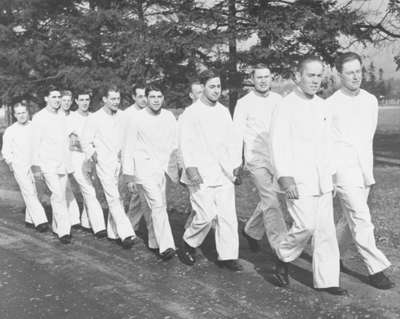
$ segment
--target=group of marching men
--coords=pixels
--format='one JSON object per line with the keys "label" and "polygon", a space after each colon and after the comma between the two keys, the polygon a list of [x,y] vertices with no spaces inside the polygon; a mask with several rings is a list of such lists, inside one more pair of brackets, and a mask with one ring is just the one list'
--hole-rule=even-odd
{"label": "group of marching men", "polygon": [[[121,96],[118,87],[108,86],[102,95],[104,106],[94,113],[88,113],[91,95],[84,91],[75,94],[76,112],[69,112],[73,99],[71,92],[50,87],[45,97],[46,107],[34,115],[30,123],[26,105],[19,103],[13,108],[16,122],[4,132],[2,154],[19,184],[26,206],[26,222],[42,233],[49,228],[45,212],[38,199],[34,179],[44,180],[51,192],[52,230],[65,245],[71,241],[71,227],[78,225],[92,230],[95,237],[116,240],[125,248],[131,248],[136,239],[135,230],[141,217],[145,217],[148,233],[148,247],[165,260],[174,257],[176,249],[167,213],[166,175],[174,182],[184,184],[189,192],[192,211],[185,226],[180,256],[183,262],[192,266],[196,261],[196,248],[200,246],[211,228],[215,228],[215,243],[220,265],[234,271],[240,271],[238,226],[235,202],[235,185],[240,185],[243,168],[249,171],[261,200],[242,231],[252,251],[259,251],[259,242],[265,234],[276,256],[274,276],[280,286],[289,286],[288,264],[299,257],[312,237],[314,288],[336,295],[347,295],[347,291],[339,286],[340,261],[339,246],[343,255],[351,237],[368,270],[370,285],[380,289],[391,289],[395,284],[383,273],[391,264],[376,245],[367,198],[371,187],[374,183],[372,143],[377,124],[378,106],[376,98],[360,87],[362,79],[362,60],[356,53],[348,52],[339,55],[335,64],[343,86],[325,101],[317,96],[323,76],[324,64],[319,57],[307,56],[298,64],[295,80],[297,87],[284,98],[270,90],[272,75],[267,65],[255,65],[250,76],[255,88],[239,100],[232,118],[227,108],[218,102],[221,94],[221,82],[218,74],[210,70],[199,73],[199,82],[192,83],[190,95],[194,103],[186,108],[177,121],[173,114],[164,108],[164,96],[160,87],[139,85],[133,88],[134,104],[123,111],[119,110]],[[109,209],[107,224],[93,185],[93,174],[98,174]],[[118,186],[121,177],[132,194],[129,210],[134,216],[130,220],[124,208]],[[78,184],[84,200],[84,207],[81,215],[68,179],[71,173]],[[343,214],[336,228],[333,215],[333,196],[339,196]],[[288,230],[278,196],[284,196],[293,224]],[[146,209],[138,209],[140,202]]]}

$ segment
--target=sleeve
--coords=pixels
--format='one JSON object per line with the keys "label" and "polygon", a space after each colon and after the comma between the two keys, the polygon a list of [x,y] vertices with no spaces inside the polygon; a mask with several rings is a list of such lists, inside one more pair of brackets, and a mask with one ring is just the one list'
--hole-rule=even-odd
{"label": "sleeve", "polygon": [[202,156],[199,146],[199,134],[196,123],[196,114],[194,114],[188,110],[184,117],[181,120],[180,126],[178,134],[178,144],[179,142],[182,158],[182,163],[186,168],[191,167],[199,167],[199,160]]}
{"label": "sleeve", "polygon": [[126,130],[125,129],[125,134],[124,143],[122,147],[122,166],[123,174],[132,176],[135,175],[134,159],[134,155],[137,143],[137,139],[138,127],[135,118],[131,118],[129,121],[129,130],[127,125],[125,126]]}
{"label": "sleeve", "polygon": [[[241,130],[241,124],[237,127],[231,117],[229,112],[226,108],[224,109],[225,113],[226,120],[228,127],[228,132],[232,132],[229,135],[229,145],[230,147],[229,152],[231,156],[232,164],[234,169],[242,165],[243,145],[243,138],[244,126]],[[245,119],[241,122],[245,124]]]}
{"label": "sleeve", "polygon": [[12,138],[10,132],[10,128],[6,129],[3,135],[3,143],[1,152],[3,157],[5,161],[8,165],[13,163],[13,159],[12,142]]}
{"label": "sleeve", "polygon": [[178,143],[178,124],[172,114],[171,115],[171,124],[172,128],[171,133],[171,151],[169,159],[168,168],[168,174],[173,182],[177,183],[179,181],[179,177],[178,168],[182,167],[182,164],[180,163],[181,159],[179,154]]}
{"label": "sleeve", "polygon": [[96,134],[96,127],[95,118],[91,115],[87,120],[82,132],[81,141],[80,139],[82,149],[86,157],[86,159],[90,159],[95,152],[96,151],[94,143],[94,141]]}
{"label": "sleeve", "polygon": [[245,132],[247,117],[247,113],[243,103],[239,100],[235,108],[233,119],[234,130],[235,130],[237,137],[239,140],[241,151],[241,157],[243,154],[243,145],[245,136]]}
{"label": "sleeve", "polygon": [[292,142],[290,120],[290,114],[288,108],[283,104],[278,106],[275,112],[272,120],[271,131],[271,145],[272,159],[276,174],[277,179],[284,176],[289,177],[293,177],[294,175],[291,168],[293,165],[294,160]]}
{"label": "sleeve", "polygon": [[40,151],[42,139],[42,133],[43,135],[42,128],[41,120],[38,116],[34,116],[32,122],[32,152],[32,166],[40,166],[41,161],[40,160]]}
{"label": "sleeve", "polygon": [[369,136],[369,140],[371,144],[372,142],[377,128],[378,118],[379,108],[377,99],[374,96],[373,99],[371,114],[371,122]]}

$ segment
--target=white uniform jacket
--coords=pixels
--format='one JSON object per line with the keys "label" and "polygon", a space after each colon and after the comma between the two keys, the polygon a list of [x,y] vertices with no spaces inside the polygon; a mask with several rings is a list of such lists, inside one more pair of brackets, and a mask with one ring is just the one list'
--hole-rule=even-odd
{"label": "white uniform jacket", "polygon": [[273,162],[278,179],[283,176],[289,176],[294,177],[300,196],[313,196],[323,194],[332,190],[332,177],[334,170],[332,159],[332,153],[331,120],[326,101],[316,96],[311,99],[304,98],[301,93],[296,90],[283,99],[275,114],[271,139]]}
{"label": "white uniform jacket", "polygon": [[32,124],[29,120],[27,123],[23,125],[17,122],[13,124],[5,130],[3,137],[2,155],[5,160],[7,164],[11,164],[14,170],[28,173],[32,165],[32,137],[33,133]]}
{"label": "white uniform jacket", "polygon": [[89,117],[83,130],[81,141],[82,148],[88,160],[96,151],[97,155],[97,165],[102,169],[106,171],[111,171],[117,175],[120,168],[121,158],[121,152],[123,141],[124,128],[122,114],[119,110],[113,114],[107,114],[103,107]]}
{"label": "white uniform jacket", "polygon": [[128,126],[126,143],[123,154],[123,173],[129,175],[134,175],[136,182],[140,183],[144,180],[150,178],[156,174],[164,173],[168,174],[173,181],[178,182],[177,151],[177,123],[173,114],[169,110],[162,109],[159,114],[154,114],[147,108],[135,113],[135,116],[131,118]]}
{"label": "white uniform jacket", "polygon": [[375,180],[373,174],[373,138],[377,126],[378,112],[378,103],[376,97],[362,89],[357,96],[350,96],[339,90],[328,99],[329,106],[332,113],[332,120],[334,140],[334,149],[335,159],[337,166],[336,181],[339,186],[368,186],[374,184]]}
{"label": "white uniform jacket", "polygon": [[33,138],[32,142],[33,156],[33,165],[40,166],[42,171],[51,173],[62,174],[72,173],[73,169],[72,168],[69,147],[69,142],[66,118],[61,112],[54,113],[45,108],[35,114],[32,121],[33,129]]}
{"label": "white uniform jacket", "polygon": [[[198,100],[186,109],[180,121],[179,138],[179,142],[184,168],[193,167],[197,167],[205,186],[218,186],[234,181],[233,170],[241,165],[242,160],[241,156],[242,144],[234,127],[232,119],[227,108],[218,102],[215,106],[209,106]],[[189,179],[184,172],[182,176],[182,182],[189,185],[191,184]]]}
{"label": "white uniform jacket", "polygon": [[270,148],[270,132],[273,115],[277,107],[281,103],[282,97],[278,94],[271,91],[267,97],[258,96],[253,90],[237,101],[234,116],[234,122],[235,126],[238,131],[243,142],[245,163],[248,169],[264,167],[268,169],[271,172],[273,172]]}

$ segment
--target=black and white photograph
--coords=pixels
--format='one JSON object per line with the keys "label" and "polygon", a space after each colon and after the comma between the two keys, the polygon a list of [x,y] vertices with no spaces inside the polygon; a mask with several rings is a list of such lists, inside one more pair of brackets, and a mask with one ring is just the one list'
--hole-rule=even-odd
{"label": "black and white photograph", "polygon": [[0,0],[0,319],[400,319],[400,0]]}

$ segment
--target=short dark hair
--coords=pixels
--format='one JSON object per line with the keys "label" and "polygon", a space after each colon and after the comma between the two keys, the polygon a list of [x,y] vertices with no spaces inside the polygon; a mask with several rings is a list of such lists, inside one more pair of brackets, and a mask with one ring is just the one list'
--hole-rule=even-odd
{"label": "short dark hair", "polygon": [[59,88],[58,88],[54,85],[50,85],[46,87],[43,91],[43,93],[45,97],[49,96],[51,92],[56,91],[60,91]]}
{"label": "short dark hair", "polygon": [[63,90],[60,92],[61,96],[61,97],[66,96],[71,96],[72,99],[73,95],[71,91],[69,90]]}
{"label": "short dark hair", "polygon": [[146,90],[146,84],[143,82],[137,82],[134,86],[133,84],[132,91],[132,95],[136,96],[136,90],[138,89],[142,89]]}
{"label": "short dark hair", "polygon": [[147,86],[145,90],[145,95],[148,96],[150,92],[151,91],[155,91],[163,93],[163,92],[160,86],[156,84],[152,84],[148,86]]}
{"label": "short dark hair", "polygon": [[27,112],[28,110],[28,105],[26,100],[22,100],[17,102],[12,106],[13,113],[15,112],[15,108],[20,107],[21,107],[21,106],[26,108]]}
{"label": "short dark hair", "polygon": [[204,85],[211,79],[215,78],[220,77],[219,73],[215,70],[211,69],[207,69],[201,72],[200,71],[199,78],[199,82]]}
{"label": "short dark hair", "polygon": [[109,84],[111,85],[106,85],[102,88],[101,93],[101,97],[108,97],[109,93],[111,92],[115,92],[119,93],[121,92],[120,88],[117,85],[113,84]]}
{"label": "short dark hair", "polygon": [[251,76],[253,76],[256,70],[265,69],[271,70],[270,69],[266,64],[262,63],[259,63],[255,65],[252,68],[251,73],[250,71]]}
{"label": "short dark hair", "polygon": [[347,62],[355,60],[358,60],[362,65],[362,61],[361,56],[354,52],[344,52],[346,53],[341,53],[337,56],[335,60],[335,65],[336,69],[340,74],[343,70],[343,65]]}
{"label": "short dark hair", "polygon": [[297,69],[298,72],[302,72],[307,64],[313,62],[320,62],[323,66],[323,61],[321,57],[316,55],[307,55],[300,59],[300,60],[298,64]]}
{"label": "short dark hair", "polygon": [[89,95],[91,99],[92,97],[92,91],[89,89],[77,89],[79,90],[75,91],[75,99],[78,99],[80,95]]}

